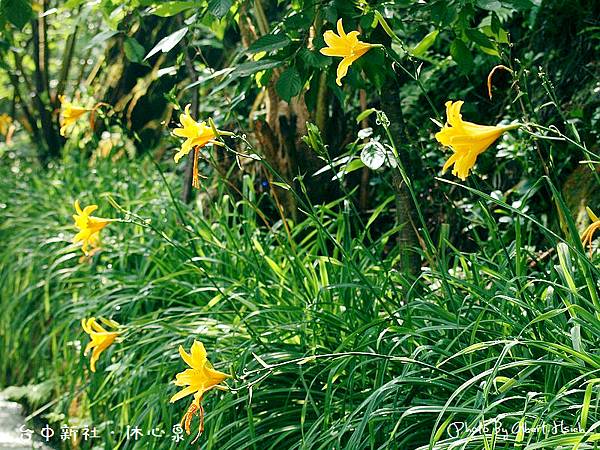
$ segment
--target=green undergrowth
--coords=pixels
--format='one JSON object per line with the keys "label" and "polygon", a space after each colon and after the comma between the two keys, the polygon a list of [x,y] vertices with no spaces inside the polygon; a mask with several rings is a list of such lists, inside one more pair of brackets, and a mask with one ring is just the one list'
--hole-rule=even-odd
{"label": "green undergrowth", "polygon": [[[233,376],[227,382],[232,392],[212,391],[205,395],[206,429],[199,442],[203,449],[257,449],[572,448],[595,437],[599,421],[597,381],[600,377],[597,269],[579,242],[573,221],[567,235],[545,228],[545,222],[473,188],[459,187],[461,196],[470,198],[480,212],[480,226],[462,231],[477,250],[468,253],[447,240],[451,225],[441,225],[432,235],[435,251],[423,255],[424,269],[415,277],[397,271],[396,232],[385,209],[359,222],[344,198],[329,205],[306,207],[303,220],[288,225],[256,208],[262,202],[251,177],[246,176],[238,194],[221,187],[210,200],[189,206],[179,203],[178,176],[161,173],[148,159],[132,164],[102,162],[93,169],[69,163],[44,171],[6,158],[1,164],[0,287],[0,379],[10,386],[44,385],[48,394],[31,409],[58,430],[61,424],[96,426],[100,437],[93,443],[82,442],[80,447],[164,449],[181,446],[171,439],[171,430],[187,409],[187,400],[168,403],[177,388],[170,382],[185,367],[176,350],[180,344],[188,349],[195,338],[204,342],[214,367]],[[84,205],[98,203],[98,216],[121,219],[103,230],[102,251],[87,261],[71,242],[74,231],[71,218],[75,198]],[[128,330],[99,360],[94,374],[82,351],[88,341],[79,323],[89,316],[112,318]],[[166,431],[164,438],[126,439],[127,426]],[[514,217],[510,223],[496,221],[499,213]]]}

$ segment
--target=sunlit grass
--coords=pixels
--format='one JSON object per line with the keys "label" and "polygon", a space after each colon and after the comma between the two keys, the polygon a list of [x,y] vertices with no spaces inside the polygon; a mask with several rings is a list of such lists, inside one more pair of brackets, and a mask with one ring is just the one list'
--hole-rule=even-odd
{"label": "sunlit grass", "polygon": [[[212,391],[205,397],[206,421],[203,448],[226,449],[255,448],[333,449],[446,448],[461,441],[462,448],[514,448],[516,442],[535,442],[545,449],[587,440],[591,433],[530,431],[538,425],[559,423],[592,431],[598,420],[595,380],[600,372],[598,310],[594,305],[598,275],[573,226],[567,239],[543,227],[541,221],[472,188],[459,187],[479,204],[482,226],[470,234],[480,251],[463,252],[447,240],[448,226],[443,226],[435,241],[434,263],[415,278],[395,270],[394,227],[375,233],[365,230],[340,202],[312,209],[303,221],[291,226],[291,239],[279,219],[266,217],[268,227],[256,213],[257,194],[249,177],[243,184],[242,197],[223,189],[200,210],[181,206],[169,194],[157,169],[147,161],[137,165],[99,165],[94,171],[72,164],[44,173],[19,173],[12,182],[2,181],[1,269],[0,366],[3,380],[12,385],[50,383],[52,391],[31,408],[51,404],[38,415],[58,428],[61,423],[97,425],[102,448],[175,448],[170,438],[126,441],[126,426],[171,431],[187,406],[167,402],[177,389],[170,381],[184,368],[176,349],[201,339],[217,369],[232,375],[229,393]],[[72,204],[75,199],[99,203],[101,216],[121,219],[103,230],[102,252],[86,263],[79,248],[72,244]],[[128,328],[122,339],[102,354],[93,375],[81,348],[87,343],[79,319],[91,316],[113,318]],[[494,219],[497,208],[511,212],[515,220],[507,227]],[[531,240],[542,233],[547,238],[542,243],[550,253],[541,259]],[[527,432],[510,431],[521,422],[529,427]],[[509,432],[492,434],[494,422]],[[8,168],[2,168],[3,181],[8,179]],[[165,181],[176,186],[169,173]]]}

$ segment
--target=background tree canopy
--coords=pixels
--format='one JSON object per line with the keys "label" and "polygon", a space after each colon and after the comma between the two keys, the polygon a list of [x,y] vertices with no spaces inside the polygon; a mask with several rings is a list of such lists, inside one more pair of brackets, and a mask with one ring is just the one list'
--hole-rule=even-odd
{"label": "background tree canopy", "polygon": [[[192,443],[203,419],[202,449],[476,449],[593,448],[599,437],[598,381],[600,332],[599,267],[594,236],[598,221],[600,146],[600,3],[592,0],[269,0],[111,1],[0,0],[0,351],[0,383],[5,395],[25,402],[36,431],[47,424],[57,431],[50,443],[58,448],[174,448]],[[60,427],[95,427],[99,437],[60,439]],[[169,403],[178,390],[191,382],[196,397]],[[169,382],[187,368],[196,377],[178,387]],[[140,440],[128,434],[134,426],[146,432]],[[93,367],[84,355],[90,337]]]}

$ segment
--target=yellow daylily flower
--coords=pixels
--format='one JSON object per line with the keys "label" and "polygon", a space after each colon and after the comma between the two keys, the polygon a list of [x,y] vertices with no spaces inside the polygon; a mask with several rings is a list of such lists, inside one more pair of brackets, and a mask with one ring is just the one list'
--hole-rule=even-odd
{"label": "yellow daylily flower", "polygon": [[230,376],[213,368],[207,358],[207,353],[204,346],[201,342],[195,340],[191,348],[191,354],[186,353],[182,346],[179,346],[179,353],[181,357],[190,368],[177,374],[174,384],[185,388],[171,397],[170,402],[172,403],[189,395],[194,394],[194,398],[186,413],[184,415],[181,422],[188,435],[191,433],[190,428],[191,421],[195,415],[199,413],[200,417],[200,424],[199,431],[197,438],[202,434],[203,430],[204,411],[201,404],[204,393],[214,388],[227,391],[227,387],[219,384]]}
{"label": "yellow daylily flower", "polygon": [[6,113],[4,113],[0,115],[0,134],[7,136],[11,125],[13,121],[11,117]]}
{"label": "yellow daylily flower", "polygon": [[82,116],[92,110],[77,106],[68,101],[64,95],[60,95],[59,99],[61,103],[60,124],[60,134],[64,137],[66,137],[68,129]]}
{"label": "yellow daylily flower", "polygon": [[177,136],[186,138],[186,140],[182,145],[181,149],[175,154],[174,159],[176,163],[184,156],[188,154],[193,148],[201,148],[211,142],[216,137],[211,127],[205,122],[196,122],[191,116],[189,111],[191,106],[188,104],[185,108],[185,112],[180,115],[180,120],[181,128],[177,128],[173,130],[173,134]]}
{"label": "yellow daylily flower", "polygon": [[65,96],[61,95],[59,99],[61,103],[60,120],[60,134],[65,138],[70,127],[75,124],[76,121],[85,114],[89,112],[90,114],[89,122],[92,132],[94,128],[95,116],[100,107],[111,107],[107,103],[101,102],[96,103],[92,108],[85,108],[75,105],[67,100]]}
{"label": "yellow daylily flower", "polygon": [[338,34],[331,30],[326,31],[323,36],[327,46],[319,51],[324,55],[343,58],[339,64],[337,70],[337,76],[336,83],[341,86],[341,79],[346,76],[350,66],[358,59],[376,45],[363,42],[358,39],[359,31],[352,31],[346,34],[343,28],[342,19],[338,19],[337,28]]}
{"label": "yellow daylily flower", "polygon": [[[93,349],[90,363],[91,371],[96,372],[96,363],[101,353],[109,347],[121,333],[115,331],[111,332],[108,331],[99,324],[94,317],[87,319],[82,319],[82,329],[90,336],[91,340],[85,348],[84,355],[85,356]],[[120,325],[114,321],[105,321],[105,322],[116,328]]]}
{"label": "yellow daylily flower", "polygon": [[590,249],[590,256],[592,251],[592,245],[593,235],[595,234],[596,230],[600,229],[600,220],[589,207],[586,207],[586,210],[590,219],[592,223],[585,229],[581,236],[581,240],[584,246],[588,245]]}
{"label": "yellow daylily flower", "polygon": [[191,105],[189,103],[185,108],[184,113],[180,115],[180,120],[181,128],[177,128],[173,130],[173,134],[177,136],[186,138],[179,151],[173,156],[176,163],[184,156],[189,154],[192,149],[194,149],[194,155],[192,185],[196,188],[200,188],[198,167],[199,149],[210,143],[214,143],[216,137],[212,127],[205,122],[197,122],[191,117],[190,110]]}
{"label": "yellow daylily flower", "polygon": [[444,173],[450,166],[454,165],[452,173],[464,181],[476,162],[477,157],[486,150],[506,131],[518,128],[521,124],[515,124],[507,126],[488,126],[480,125],[469,122],[463,120],[460,110],[464,102],[460,101],[453,102],[449,101],[445,103],[447,118],[447,122],[439,132],[435,134],[435,138],[443,145],[451,148],[454,153],[445,164],[443,168]]}
{"label": "yellow daylily flower", "polygon": [[94,249],[98,249],[100,240],[99,233],[112,220],[110,219],[99,218],[89,215],[99,207],[96,205],[91,205],[87,206],[82,210],[77,199],[74,204],[76,212],[73,216],[75,223],[75,227],[79,229],[79,232],[73,237],[73,243],[76,244],[82,241],[82,250],[85,255],[89,255],[88,246],[90,246]]}

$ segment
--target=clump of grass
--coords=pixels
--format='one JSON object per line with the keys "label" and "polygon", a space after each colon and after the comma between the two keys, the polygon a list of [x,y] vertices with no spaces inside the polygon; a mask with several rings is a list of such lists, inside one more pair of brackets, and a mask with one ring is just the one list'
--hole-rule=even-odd
{"label": "clump of grass", "polygon": [[[473,188],[458,187],[475,200],[480,222],[469,233],[479,251],[463,252],[448,241],[449,226],[441,226],[429,264],[416,278],[395,270],[394,228],[373,234],[344,209],[344,201],[317,207],[288,232],[279,220],[266,225],[255,209],[259,198],[251,178],[245,178],[241,196],[227,192],[222,185],[215,201],[199,210],[184,207],[164,192],[176,184],[168,173],[164,179],[151,163],[98,165],[92,175],[84,166],[70,163],[43,173],[10,175],[4,166],[0,187],[5,202],[0,233],[1,334],[0,359],[1,380],[7,385],[24,385],[42,381],[53,383],[53,400],[38,414],[55,423],[92,424],[100,430],[100,447],[164,449],[177,445],[169,439],[126,440],[127,426],[170,431],[185,412],[186,405],[167,403],[176,388],[169,383],[182,367],[176,348],[201,339],[217,369],[232,374],[230,393],[212,392],[205,397],[206,429],[203,439],[205,448],[375,449],[392,448],[513,448],[535,443],[537,448],[566,448],[589,439],[598,423],[597,380],[600,367],[597,292],[598,271],[579,242],[572,220],[565,238],[544,226],[541,220]],[[88,261],[80,261],[81,251],[70,243],[72,204],[77,197],[84,203],[98,202],[102,216],[123,219],[103,230],[103,251]],[[96,375],[91,373],[81,351],[86,342],[79,319],[91,316],[111,317],[127,327],[123,340],[102,354]],[[570,430],[554,433],[541,426],[561,423]],[[500,211],[514,219],[508,224],[495,220]],[[549,250],[540,258],[538,249]]]}

